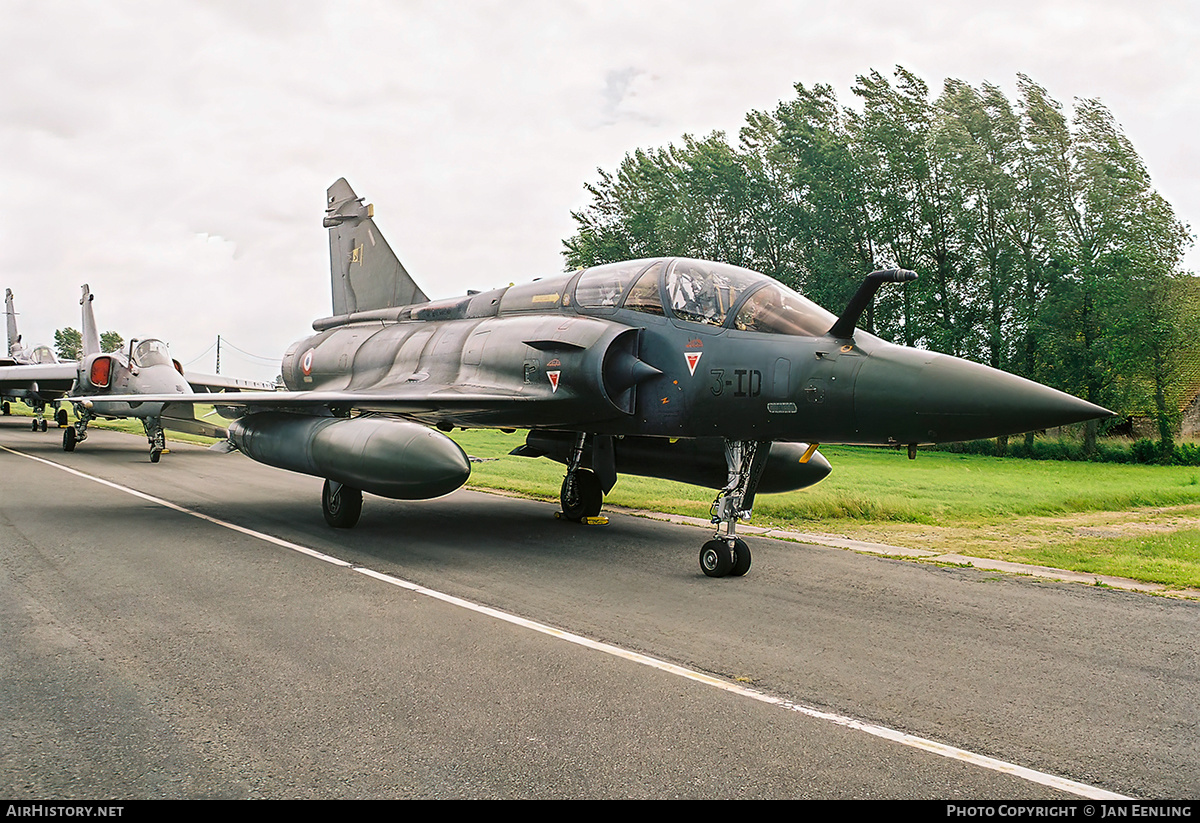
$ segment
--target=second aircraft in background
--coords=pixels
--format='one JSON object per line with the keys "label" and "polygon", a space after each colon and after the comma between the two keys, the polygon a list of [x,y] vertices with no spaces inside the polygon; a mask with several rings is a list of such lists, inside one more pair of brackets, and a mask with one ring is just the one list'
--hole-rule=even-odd
{"label": "second aircraft in background", "polygon": [[[86,284],[82,288],[82,353],[79,362],[0,366],[0,392],[6,396],[27,393],[43,398],[49,397],[67,399],[87,394],[91,399],[75,403],[77,420],[69,425],[64,408],[59,410],[59,423],[63,428],[63,449],[72,452],[87,436],[88,424],[98,418],[135,418],[141,420],[150,448],[150,462],[158,462],[165,447],[164,429],[218,437],[226,436],[225,429],[197,419],[186,397],[198,391],[207,393],[244,390],[271,391],[272,384],[228,377],[223,375],[185,374],[179,363],[171,358],[166,343],[152,338],[130,340],[127,351],[102,352],[92,307],[93,296]],[[105,401],[102,396],[109,395],[171,395],[180,399],[165,414],[162,402]]]}

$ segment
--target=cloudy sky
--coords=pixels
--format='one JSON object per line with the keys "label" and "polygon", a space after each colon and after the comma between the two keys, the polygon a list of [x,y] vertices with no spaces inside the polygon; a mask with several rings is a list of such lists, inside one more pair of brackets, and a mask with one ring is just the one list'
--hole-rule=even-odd
{"label": "cloudy sky", "polygon": [[[569,214],[589,202],[583,187],[630,152],[721,129],[734,138],[747,110],[773,108],[797,83],[831,83],[847,105],[855,75],[903,64],[937,90],[945,77],[998,83],[1015,98],[1017,73],[1026,73],[1066,105],[1076,97],[1097,97],[1110,108],[1148,165],[1156,186],[1194,230],[1200,227],[1200,168],[1189,145],[1200,122],[1200,5],[1182,0],[1016,0],[988,4],[954,0],[731,0],[527,0],[431,2],[109,1],[0,0],[0,281],[15,292],[25,343],[49,342],[56,327],[79,326],[79,286],[90,283],[100,329],[168,340],[176,357],[200,371],[212,371],[216,335],[263,361],[223,349],[222,372],[272,378],[283,350],[330,310],[327,236],[322,224],[324,190],[341,175],[376,208],[376,221],[413,276],[433,298],[527,280],[562,270],[561,243],[575,228]],[[1200,271],[1200,253],[1191,252],[1186,266]]]}

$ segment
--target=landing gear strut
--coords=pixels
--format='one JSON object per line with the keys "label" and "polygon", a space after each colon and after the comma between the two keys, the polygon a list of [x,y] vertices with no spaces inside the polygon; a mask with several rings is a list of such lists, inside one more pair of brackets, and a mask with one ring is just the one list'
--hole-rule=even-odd
{"label": "landing gear strut", "polygon": [[143,419],[143,426],[150,448],[150,461],[153,463],[158,463],[165,448],[165,436],[159,418],[155,417],[148,417]]}
{"label": "landing gear strut", "polygon": [[578,522],[599,516],[603,503],[604,492],[599,479],[593,471],[579,468],[582,463],[586,433],[579,433],[560,491],[560,499],[563,515],[566,519]]}
{"label": "landing gear strut", "polygon": [[34,418],[31,424],[31,430],[44,432],[47,431],[47,424],[44,416],[45,410],[45,403],[38,403],[34,405]]}
{"label": "landing gear strut", "polygon": [[[75,424],[64,429],[63,438],[63,450],[69,452],[73,452],[77,444],[87,439],[87,425],[94,416],[88,409],[79,404],[76,408],[76,415],[77,419]],[[65,414],[65,410],[61,410]]]}
{"label": "landing gear strut", "polygon": [[710,511],[712,522],[718,527],[713,539],[705,543],[700,552],[699,559],[701,570],[709,577],[744,576],[751,566],[751,553],[746,542],[736,536],[736,524],[739,519],[749,520],[757,487],[769,455],[770,443],[765,441],[727,441],[725,447],[728,475],[726,487],[717,495]]}

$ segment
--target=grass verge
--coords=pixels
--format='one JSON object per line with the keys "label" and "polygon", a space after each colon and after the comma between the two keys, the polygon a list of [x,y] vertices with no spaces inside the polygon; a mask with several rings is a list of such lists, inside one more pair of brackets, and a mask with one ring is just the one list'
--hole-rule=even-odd
{"label": "grass verge", "polygon": [[[920,452],[915,462],[896,450],[828,446],[821,450],[834,466],[833,474],[811,489],[757,498],[753,522],[789,530],[1131,578],[1178,588],[1200,588],[1200,468],[1186,467],[1030,461],[938,452]],[[485,462],[474,464],[471,486],[499,489],[556,501],[564,468],[550,461],[508,456],[508,452],[524,442],[524,434],[477,430],[453,434],[466,451]],[[706,517],[715,491],[668,481],[623,476],[606,500],[619,506]]]}

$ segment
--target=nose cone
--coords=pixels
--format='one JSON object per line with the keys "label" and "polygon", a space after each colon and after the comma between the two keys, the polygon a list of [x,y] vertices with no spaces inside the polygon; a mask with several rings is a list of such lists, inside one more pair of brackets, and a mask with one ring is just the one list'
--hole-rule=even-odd
{"label": "nose cone", "polygon": [[860,427],[893,432],[888,436],[897,442],[945,442],[1011,435],[1099,418],[1115,416],[1113,412],[1060,391],[1002,371],[954,357],[901,347],[892,346],[872,353],[860,371],[855,384],[855,407]]}

